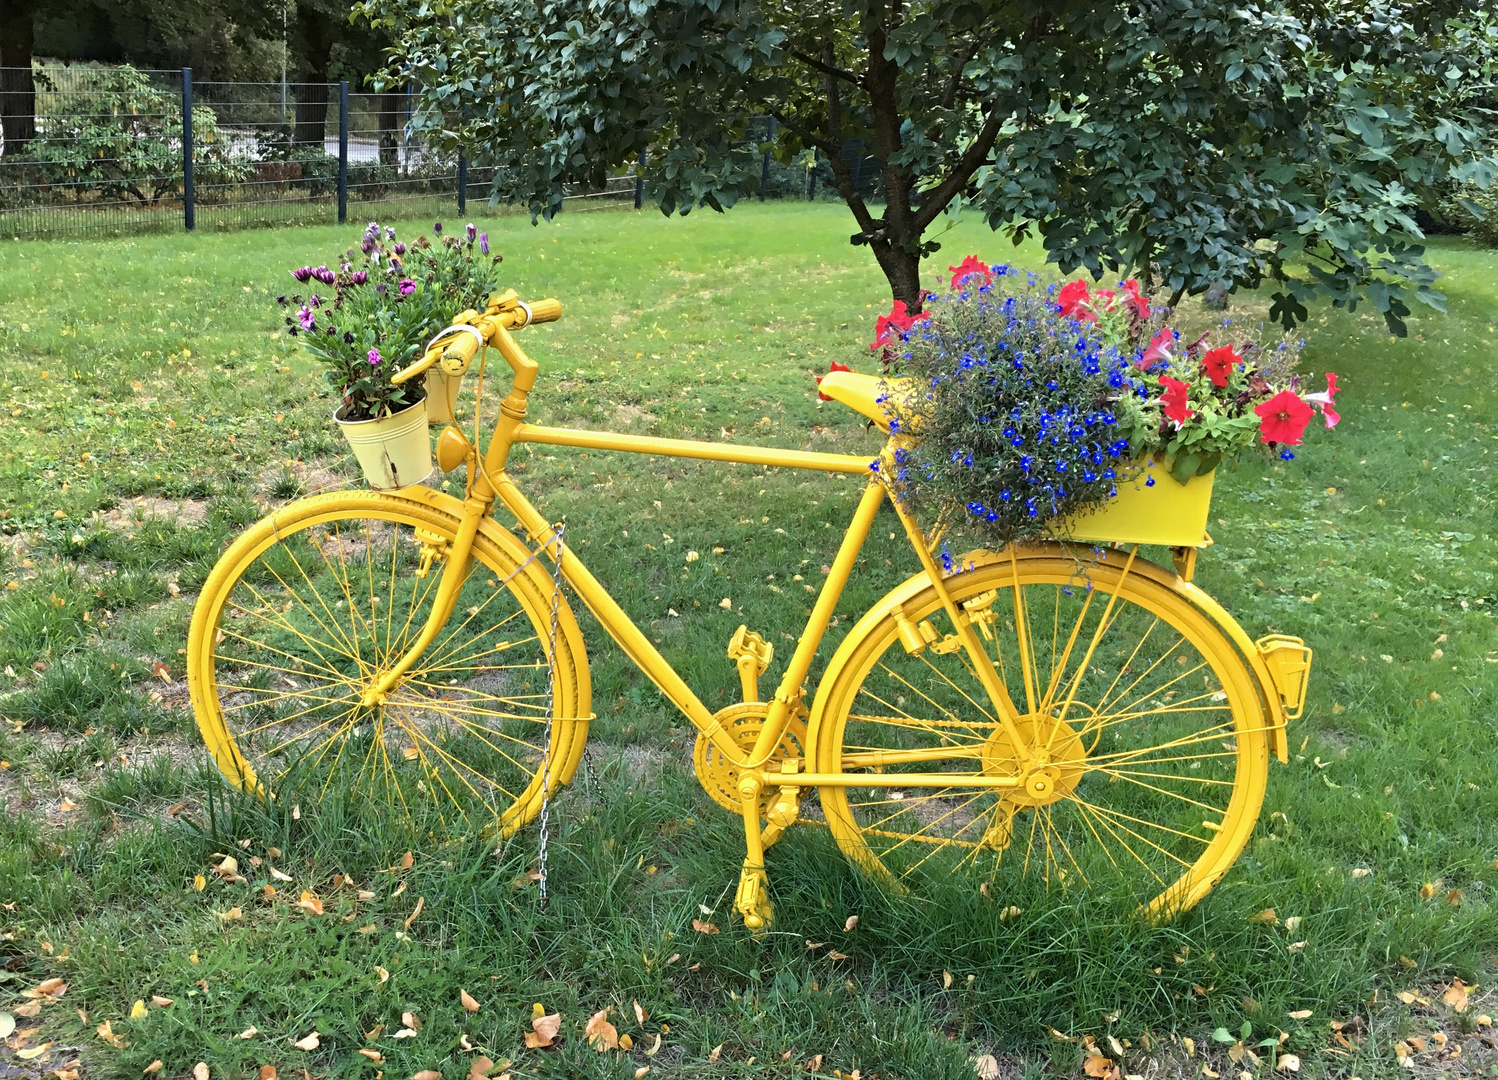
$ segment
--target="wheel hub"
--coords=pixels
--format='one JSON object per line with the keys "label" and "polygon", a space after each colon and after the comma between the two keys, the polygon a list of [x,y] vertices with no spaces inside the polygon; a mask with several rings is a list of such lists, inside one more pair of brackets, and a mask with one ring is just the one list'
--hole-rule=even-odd
{"label": "wheel hub", "polygon": [[1004,802],[1016,807],[1035,807],[1047,805],[1069,796],[1085,771],[1086,751],[1081,736],[1069,723],[1048,714],[1027,714],[1017,718],[1015,726],[1030,759],[1023,763],[1009,732],[1003,727],[997,728],[984,744],[981,758],[984,775],[1015,777],[1020,784],[1004,793]]}

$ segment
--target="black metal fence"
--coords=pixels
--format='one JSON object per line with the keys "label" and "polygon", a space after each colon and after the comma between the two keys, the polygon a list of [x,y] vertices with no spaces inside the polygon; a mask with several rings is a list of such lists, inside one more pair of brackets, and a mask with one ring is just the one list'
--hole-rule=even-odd
{"label": "black metal fence", "polygon": [[[377,206],[383,216],[405,209],[417,214],[452,207],[463,214],[468,200],[487,201],[494,171],[470,167],[461,156],[437,152],[406,134],[414,99],[410,90],[354,94],[348,84],[196,82],[190,68],[177,71],[39,63],[31,70],[35,98],[20,101],[17,90],[27,69],[0,69],[0,94],[5,94],[3,138],[0,142],[0,237],[35,237],[347,220]],[[811,159],[783,165],[765,154],[762,163],[759,198],[834,199],[827,162]],[[568,191],[568,200],[642,202],[645,193],[633,175],[620,175],[600,189]],[[861,145],[845,148],[844,156],[863,186],[872,187],[878,166]],[[773,135],[773,120],[753,124],[746,143]]]}

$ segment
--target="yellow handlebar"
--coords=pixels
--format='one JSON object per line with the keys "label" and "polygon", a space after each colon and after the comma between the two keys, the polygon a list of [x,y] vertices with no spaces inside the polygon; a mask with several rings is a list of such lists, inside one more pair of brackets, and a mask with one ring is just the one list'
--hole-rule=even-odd
{"label": "yellow handlebar", "polygon": [[536,323],[556,321],[562,314],[562,302],[552,297],[525,304],[511,291],[492,299],[488,310],[481,315],[471,311],[463,314],[455,325],[437,336],[420,359],[404,368],[392,377],[391,382],[398,385],[421,375],[440,361],[443,371],[451,375],[461,375],[465,372],[482,345],[492,340],[498,329],[513,330]]}

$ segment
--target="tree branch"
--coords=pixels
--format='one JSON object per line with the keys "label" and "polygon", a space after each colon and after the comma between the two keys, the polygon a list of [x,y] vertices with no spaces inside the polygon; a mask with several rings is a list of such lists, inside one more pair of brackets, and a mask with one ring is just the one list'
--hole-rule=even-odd
{"label": "tree branch", "polygon": [[794,49],[790,49],[787,54],[816,70],[835,78],[857,85],[860,80],[855,73],[839,68]]}
{"label": "tree branch", "polygon": [[987,117],[982,128],[972,144],[952,168],[945,179],[936,187],[924,193],[921,200],[921,207],[913,219],[921,232],[945,209],[947,205],[968,183],[972,176],[987,157],[995,142],[1004,120],[996,106]]}
{"label": "tree branch", "polygon": [[948,84],[941,95],[940,100],[942,107],[947,108],[951,107],[961,84],[963,72],[967,63],[973,59],[980,46],[979,41],[975,41],[954,59],[954,67]]}

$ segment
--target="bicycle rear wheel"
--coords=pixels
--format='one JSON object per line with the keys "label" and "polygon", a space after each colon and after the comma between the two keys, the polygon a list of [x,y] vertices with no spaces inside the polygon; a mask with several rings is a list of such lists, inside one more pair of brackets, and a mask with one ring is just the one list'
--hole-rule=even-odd
{"label": "bicycle rear wheel", "polygon": [[539,812],[544,759],[549,753],[551,788],[570,780],[586,735],[590,694],[581,637],[564,597],[560,600],[552,705],[546,710],[552,590],[549,560],[533,560],[514,537],[493,525],[481,531],[473,546],[474,561],[452,617],[426,652],[380,706],[361,705],[364,690],[415,640],[429,611],[459,521],[445,509],[408,498],[369,492],[336,492],[292,503],[253,526],[224,553],[197,600],[189,638],[188,675],[198,724],[214,760],[228,779],[246,791],[281,797],[319,798],[336,789],[380,799],[407,811],[434,804],[441,814],[497,820],[501,834],[513,832]]}
{"label": "bicycle rear wheel", "polygon": [[[1015,727],[1033,764],[1027,766],[962,650],[934,588],[900,589],[859,623],[832,662],[826,694],[812,713],[816,771],[879,775],[877,786],[821,788],[819,801],[835,839],[848,857],[882,875],[913,882],[922,874],[962,873],[993,881],[1008,873],[1053,887],[1119,890],[1152,915],[1168,915],[1197,903],[1231,866],[1250,834],[1261,804],[1268,770],[1267,716],[1257,682],[1232,642],[1206,613],[1161,581],[1141,559],[1125,574],[1122,557],[1085,567],[1060,548],[1022,558],[997,557],[946,582],[975,627],[1019,714]],[[901,620],[928,632],[914,655],[901,643]],[[943,774],[944,786],[900,786],[900,773]],[[981,785],[994,776],[1026,780],[1026,786],[997,789]]]}

